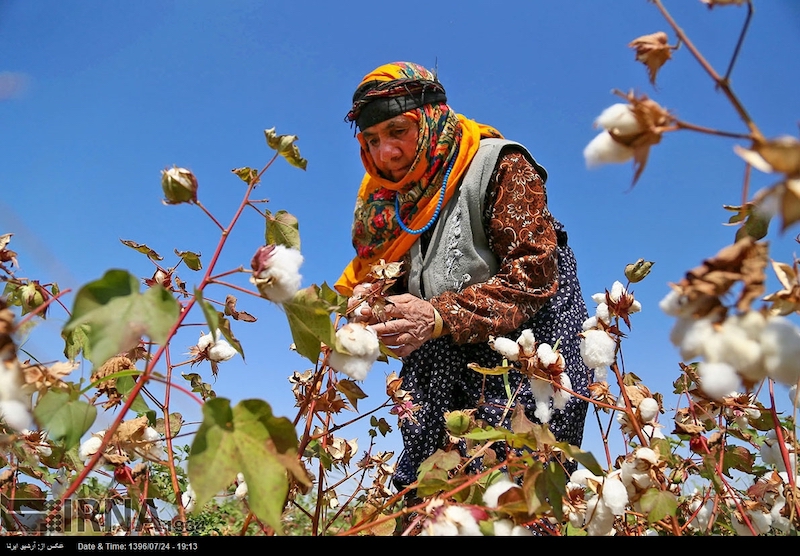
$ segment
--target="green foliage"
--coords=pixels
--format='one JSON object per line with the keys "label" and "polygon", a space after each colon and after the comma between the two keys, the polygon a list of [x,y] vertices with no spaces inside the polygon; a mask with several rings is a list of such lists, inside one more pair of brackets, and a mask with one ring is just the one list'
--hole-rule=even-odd
{"label": "green foliage", "polygon": [[139,294],[139,280],[125,270],[108,270],[101,279],[88,283],[77,292],[71,316],[64,328],[68,333],[85,324],[90,325],[86,338],[88,349],[85,355],[97,367],[118,353],[130,350],[137,346],[142,336],[148,336],[154,343],[164,343],[180,312],[179,305],[172,295],[162,287],[155,286]]}

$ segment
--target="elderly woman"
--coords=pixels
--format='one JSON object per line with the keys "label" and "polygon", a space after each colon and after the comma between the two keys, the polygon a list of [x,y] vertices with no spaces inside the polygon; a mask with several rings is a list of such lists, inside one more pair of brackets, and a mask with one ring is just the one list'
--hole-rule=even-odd
{"label": "elderly woman", "polygon": [[[492,348],[490,337],[518,340],[523,330],[530,329],[538,342],[559,346],[573,390],[586,396],[591,374],[579,355],[581,325],[588,316],[578,280],[575,260],[562,224],[549,213],[545,188],[546,171],[521,144],[504,139],[499,130],[459,115],[447,104],[445,90],[434,74],[415,63],[397,62],[379,67],[365,76],[356,90],[347,120],[356,124],[365,174],[357,197],[352,234],[356,255],[335,285],[340,294],[357,297],[374,263],[402,261],[406,272],[393,288],[381,320],[365,306],[354,318],[370,323],[385,345],[402,358],[401,388],[411,393],[418,408],[413,419],[402,419],[400,425],[404,446],[392,481],[399,490],[414,483],[420,463],[450,441],[443,418],[446,411],[476,408],[475,418],[495,426],[509,426],[508,420],[501,422],[508,399],[502,376],[484,376],[467,367],[472,363],[488,368],[503,365],[503,356]],[[573,396],[562,409],[551,410],[549,426],[557,439],[580,447],[588,403]],[[517,369],[509,373],[512,391],[522,382],[522,390],[516,402],[524,405],[528,418],[536,422],[536,403],[527,380]]]}

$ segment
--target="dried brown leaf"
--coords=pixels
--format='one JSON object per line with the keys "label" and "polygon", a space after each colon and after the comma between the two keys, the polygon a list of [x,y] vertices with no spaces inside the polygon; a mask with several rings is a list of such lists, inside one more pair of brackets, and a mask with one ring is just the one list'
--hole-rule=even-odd
{"label": "dried brown leaf", "polygon": [[636,60],[643,63],[647,68],[649,79],[651,84],[655,85],[658,70],[671,58],[672,47],[668,45],[668,38],[666,33],[660,31],[655,33],[639,37],[630,42],[628,46],[635,49],[635,53]]}

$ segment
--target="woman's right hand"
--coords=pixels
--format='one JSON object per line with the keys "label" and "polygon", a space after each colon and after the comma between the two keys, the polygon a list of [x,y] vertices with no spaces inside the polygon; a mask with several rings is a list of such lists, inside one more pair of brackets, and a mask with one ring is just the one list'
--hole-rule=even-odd
{"label": "woman's right hand", "polygon": [[371,293],[372,283],[362,283],[356,285],[351,296],[348,301],[347,314],[349,322],[360,322],[370,324],[377,322],[373,313],[369,305],[366,301],[367,296]]}

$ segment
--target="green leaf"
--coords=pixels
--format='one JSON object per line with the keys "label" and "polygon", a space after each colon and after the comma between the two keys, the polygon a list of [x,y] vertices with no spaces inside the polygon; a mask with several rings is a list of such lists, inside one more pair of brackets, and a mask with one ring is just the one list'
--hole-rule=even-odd
{"label": "green leaf", "polygon": [[266,222],[265,238],[267,244],[282,245],[288,248],[292,248],[299,251],[301,243],[299,233],[299,226],[297,218],[284,210],[280,210],[273,216],[269,210],[265,210]]}
{"label": "green leaf", "polygon": [[278,535],[283,534],[281,518],[289,485],[287,468],[294,474],[302,470],[290,462],[296,462],[297,437],[289,419],[273,417],[271,407],[262,400],[243,400],[231,409],[229,399],[215,398],[206,402],[203,408],[204,419],[194,438],[188,463],[189,480],[197,496],[197,508],[201,507],[219,492],[228,488],[239,472],[243,473],[248,486],[248,500],[250,507],[257,517],[275,530]]}
{"label": "green leaf", "polygon": [[174,251],[177,256],[179,256],[190,270],[197,271],[201,270],[203,268],[202,263],[200,259],[200,254],[189,251],[178,251],[176,248]]}
{"label": "green leaf", "polygon": [[64,355],[72,362],[76,360],[79,354],[83,351],[86,358],[89,359],[88,342],[88,333],[90,329],[89,325],[83,324],[71,330],[62,330],[62,337],[65,341]]}
{"label": "green leaf", "polygon": [[[116,386],[117,390],[127,398],[135,384],[135,380],[130,376],[122,376],[117,379]],[[149,411],[151,411],[140,392],[130,407],[130,409],[138,415],[143,415]],[[141,371],[133,371],[137,374],[141,374]]]}
{"label": "green leaf", "polygon": [[78,445],[83,434],[87,432],[95,421],[98,412],[95,407],[83,401],[72,399],[69,393],[56,390],[48,390],[39,401],[34,409],[34,415],[38,423],[43,429],[47,429],[49,437],[55,440],[63,440],[67,450]]}
{"label": "green leaf", "polygon": [[97,367],[114,355],[134,348],[145,334],[154,343],[163,344],[180,313],[179,304],[166,289],[160,286],[149,287],[143,294],[139,293],[139,280],[125,270],[112,269],[106,272],[102,279],[87,284],[78,291],[74,303],[71,317],[64,327],[65,331],[71,331],[84,324],[88,324],[87,344],[90,349],[87,357]]}
{"label": "green leaf", "polygon": [[677,499],[674,494],[668,491],[662,491],[656,488],[652,488],[643,494],[640,500],[640,504],[643,511],[647,513],[647,518],[649,523],[654,523],[668,516],[675,516],[677,509]]}
{"label": "green leaf", "polygon": [[321,349],[321,343],[331,346],[335,346],[335,332],[328,308],[328,304],[319,299],[315,286],[312,285],[298,292],[292,300],[283,304],[297,352],[315,364],[317,363]]}

